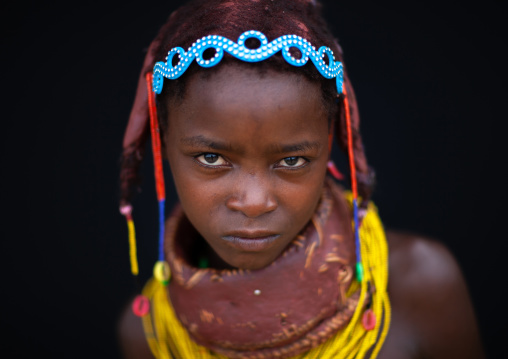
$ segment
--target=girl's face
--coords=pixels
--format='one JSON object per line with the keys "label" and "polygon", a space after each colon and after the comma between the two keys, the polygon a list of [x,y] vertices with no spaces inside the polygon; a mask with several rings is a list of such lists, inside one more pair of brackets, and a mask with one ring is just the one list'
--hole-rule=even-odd
{"label": "girl's face", "polygon": [[181,204],[189,220],[222,260],[234,267],[245,269],[259,269],[273,262],[309,221],[319,201],[325,177],[328,157],[328,131],[327,114],[322,104],[320,87],[299,76],[269,71],[262,76],[257,70],[230,65],[226,65],[207,79],[195,74],[188,82],[184,100],[170,107],[168,132],[166,136],[166,151]]}

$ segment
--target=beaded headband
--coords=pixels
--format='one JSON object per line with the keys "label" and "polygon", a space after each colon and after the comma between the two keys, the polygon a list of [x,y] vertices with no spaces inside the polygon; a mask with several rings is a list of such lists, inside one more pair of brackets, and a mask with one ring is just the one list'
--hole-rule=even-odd
{"label": "beaded headband", "polygon": [[[211,35],[203,37],[191,45],[187,51],[180,47],[175,47],[169,51],[165,62],[160,61],[154,65],[153,72],[146,75],[148,94],[149,110],[157,196],[159,204],[159,257],[154,269],[154,277],[165,285],[169,282],[170,276],[169,264],[164,260],[163,246],[164,236],[165,190],[161,151],[161,145],[155,101],[155,94],[161,94],[163,86],[164,79],[175,80],[183,74],[194,60],[202,67],[207,68],[220,64],[225,52],[242,61],[254,63],[263,61],[281,51],[284,59],[290,64],[297,67],[305,66],[310,59],[323,77],[336,80],[337,94],[343,94],[347,130],[348,152],[351,178],[353,201],[356,256],[356,278],[361,283],[363,279],[363,270],[360,251],[358,206],[357,199],[358,195],[354,159],[350,112],[346,89],[343,85],[343,66],[341,62],[335,60],[333,52],[330,48],[323,46],[317,50],[305,39],[296,35],[284,35],[270,42],[264,34],[258,31],[250,30],[240,35],[236,43],[224,37],[217,35]],[[121,211],[126,217],[128,225],[131,259],[131,271],[136,276],[138,272],[134,228],[131,212],[132,208],[129,206]],[[144,296],[138,296],[133,304],[133,310],[137,315],[142,316],[148,312],[149,302]],[[250,39],[257,39],[260,43],[258,48],[252,49],[245,46],[245,42]],[[207,59],[203,57],[205,50],[214,49],[216,54]],[[293,48],[299,49],[301,56],[298,60],[289,52]],[[173,66],[173,57],[178,54],[179,61]],[[325,54],[328,61],[324,60]]]}
{"label": "beaded headband", "polygon": [[[341,62],[335,61],[333,53],[330,48],[323,46],[318,50],[302,37],[294,35],[283,35],[270,43],[264,34],[258,31],[251,30],[245,32],[239,36],[237,43],[218,35],[211,35],[203,37],[191,45],[186,52],[180,47],[175,47],[169,51],[165,62],[156,62],[153,71],[153,91],[159,95],[162,90],[164,78],[173,80],[179,78],[186,70],[194,59],[201,66],[206,68],[216,66],[222,59],[225,52],[240,60],[247,62],[259,62],[265,60],[280,51],[287,62],[296,67],[304,66],[310,58],[323,77],[336,80],[338,94],[342,93],[343,81],[343,66]],[[258,39],[261,45],[256,49],[251,49],[245,46],[245,42],[250,39]],[[208,60],[203,57],[204,52],[209,49],[215,49],[215,55]],[[295,59],[290,52],[290,48],[297,48],[301,54],[301,59]],[[178,54],[179,62],[173,66],[173,57]],[[326,53],[328,60],[328,64],[322,59]]]}

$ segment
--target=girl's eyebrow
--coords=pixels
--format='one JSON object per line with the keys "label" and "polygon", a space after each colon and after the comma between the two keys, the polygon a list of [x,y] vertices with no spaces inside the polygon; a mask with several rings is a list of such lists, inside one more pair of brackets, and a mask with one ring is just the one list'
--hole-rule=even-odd
{"label": "girl's eyebrow", "polygon": [[271,151],[273,153],[282,153],[299,152],[303,152],[307,150],[313,150],[318,149],[318,150],[322,147],[320,142],[318,141],[302,141],[302,142],[291,144],[278,144],[274,146],[273,147]]}
{"label": "girl's eyebrow", "polygon": [[[238,152],[244,152],[239,148],[237,148],[230,143],[210,139],[202,135],[196,135],[198,136],[185,137],[181,139],[181,143],[187,146],[202,148],[204,147],[211,150]],[[310,150],[319,150],[322,146],[319,141],[301,141],[303,142],[288,144],[280,144],[280,143],[272,145],[266,152],[272,154],[280,154],[300,152],[304,152]]]}
{"label": "girl's eyebrow", "polygon": [[181,139],[181,143],[187,146],[196,147],[205,147],[214,150],[233,151],[234,149],[231,143],[222,142],[210,139],[202,135],[196,135],[198,136],[186,137]]}

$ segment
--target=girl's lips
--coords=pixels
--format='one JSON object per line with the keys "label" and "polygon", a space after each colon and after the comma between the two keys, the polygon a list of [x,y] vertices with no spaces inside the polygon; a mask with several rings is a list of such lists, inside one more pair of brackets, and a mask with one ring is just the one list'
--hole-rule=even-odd
{"label": "girl's lips", "polygon": [[280,235],[276,234],[266,235],[252,236],[249,234],[242,234],[241,236],[237,235],[229,235],[221,237],[228,242],[234,247],[240,250],[252,252],[261,251],[268,249],[272,244]]}

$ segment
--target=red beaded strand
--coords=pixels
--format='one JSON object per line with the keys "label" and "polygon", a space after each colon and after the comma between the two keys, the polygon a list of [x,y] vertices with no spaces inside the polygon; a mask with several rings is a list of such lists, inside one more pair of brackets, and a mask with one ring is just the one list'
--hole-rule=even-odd
{"label": "red beaded strand", "polygon": [[154,158],[155,176],[157,197],[158,201],[165,200],[165,187],[163,173],[163,168],[161,150],[160,131],[157,117],[157,113],[155,101],[155,94],[152,89],[152,80],[153,78],[152,73],[147,73],[146,78],[148,94],[148,102],[150,118],[150,124],[152,140],[152,150]]}

